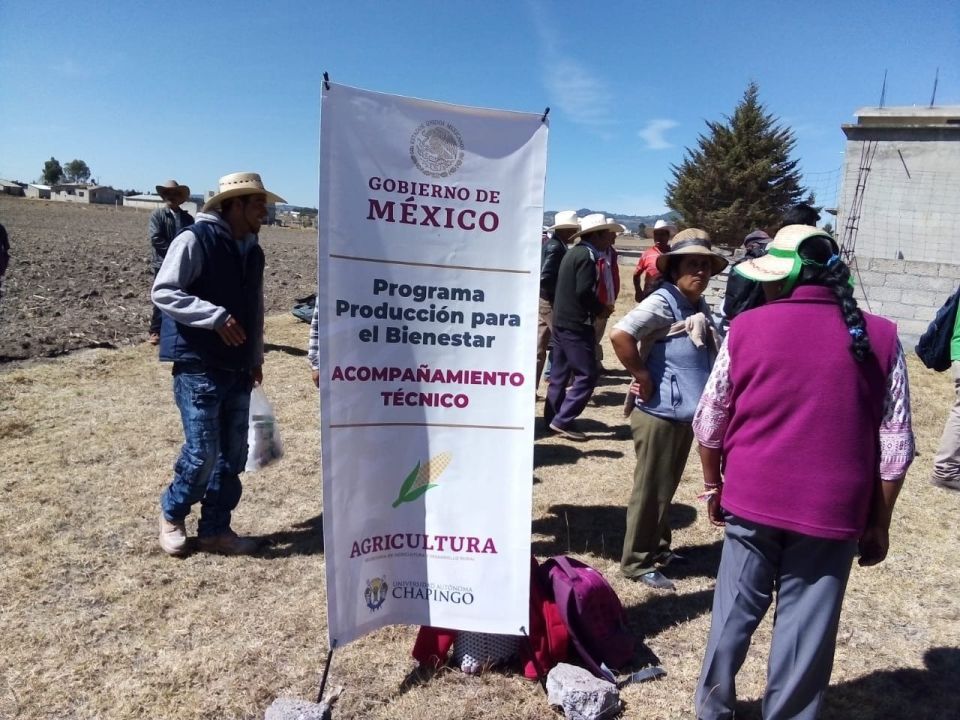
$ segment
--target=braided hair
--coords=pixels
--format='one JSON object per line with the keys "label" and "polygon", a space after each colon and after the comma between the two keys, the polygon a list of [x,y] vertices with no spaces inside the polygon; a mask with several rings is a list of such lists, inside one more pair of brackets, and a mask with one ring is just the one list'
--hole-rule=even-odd
{"label": "braided hair", "polygon": [[864,361],[872,352],[864,317],[853,295],[850,270],[836,252],[834,243],[825,236],[814,236],[802,242],[797,250],[803,264],[797,284],[819,285],[829,288],[836,297],[845,324],[851,337],[850,351],[858,362]]}

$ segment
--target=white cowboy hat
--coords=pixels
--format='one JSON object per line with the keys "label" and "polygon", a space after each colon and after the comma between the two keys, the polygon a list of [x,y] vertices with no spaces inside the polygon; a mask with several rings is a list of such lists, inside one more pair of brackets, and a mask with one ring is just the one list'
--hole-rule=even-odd
{"label": "white cowboy hat", "polygon": [[797,250],[802,242],[813,237],[824,237],[832,242],[835,254],[837,250],[836,241],[825,231],[812,226],[800,225],[787,225],[781,229],[767,246],[767,253],[761,257],[743,261],[736,266],[735,271],[747,278],[761,282],[770,282],[787,278],[795,270],[799,274],[800,259]]}
{"label": "white cowboy hat", "polygon": [[255,194],[266,194],[268,204],[277,203],[285,203],[284,199],[265,188],[259,174],[250,172],[239,172],[226,175],[220,178],[219,182],[218,193],[207,200],[202,209],[204,213],[219,206],[223,200],[234,197]]}
{"label": "white cowboy hat", "polygon": [[659,230],[668,230],[671,234],[675,231],[675,227],[670,223],[662,219],[658,219],[653,228],[654,233]]}
{"label": "white cowboy hat", "polygon": [[564,211],[559,211],[555,214],[554,221],[554,225],[547,228],[548,230],[567,229],[579,229],[580,225],[580,220],[575,210],[566,210]]}
{"label": "white cowboy hat", "polygon": [[611,223],[617,226],[615,230],[616,233],[619,234],[625,233],[627,231],[626,227],[621,224],[617,223],[613,218],[607,217],[606,220],[609,223]]}
{"label": "white cowboy hat", "polygon": [[712,266],[710,275],[715,275],[721,272],[728,264],[728,259],[712,250],[712,245],[709,234],[703,230],[695,228],[689,228],[678,233],[674,238],[669,251],[659,256],[656,261],[656,267],[661,273],[665,273],[671,257],[686,255],[704,255],[710,258]]}
{"label": "white cowboy hat", "polygon": [[617,233],[622,231],[623,227],[620,224],[613,222],[601,213],[594,213],[588,215],[581,219],[580,224],[580,230],[571,237],[571,241],[590,233],[607,230]]}
{"label": "white cowboy hat", "polygon": [[168,196],[175,195],[183,202],[189,198],[190,194],[190,188],[185,185],[181,185],[175,180],[171,179],[160,185],[155,186],[157,194],[163,199],[167,199]]}

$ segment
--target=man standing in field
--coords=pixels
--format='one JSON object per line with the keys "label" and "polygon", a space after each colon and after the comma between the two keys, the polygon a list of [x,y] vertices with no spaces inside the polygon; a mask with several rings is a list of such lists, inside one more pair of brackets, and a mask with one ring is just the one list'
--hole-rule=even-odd
{"label": "man standing in field", "polygon": [[544,420],[552,431],[574,441],[584,441],[588,436],[572,427],[573,422],[582,412],[594,391],[599,375],[596,356],[596,337],[594,323],[597,317],[609,315],[611,309],[599,300],[597,294],[598,277],[597,262],[601,254],[613,245],[617,234],[622,228],[619,224],[608,221],[602,213],[586,215],[580,223],[581,229],[570,238],[580,238],[580,243],[567,250],[560,264],[555,295],[553,323],[554,341],[550,379],[544,410]]}
{"label": "man standing in field", "polygon": [[0,223],[0,291],[2,291],[2,281],[7,269],[9,262],[9,241],[7,232],[4,226]]}
{"label": "man standing in field", "polygon": [[[606,250],[600,253],[597,263],[598,282],[597,287],[598,300],[607,308],[607,312],[597,316],[594,322],[596,345],[595,351],[598,371],[602,375],[606,370],[603,365],[603,351],[601,343],[606,331],[608,320],[615,307],[615,303],[620,291],[620,281],[617,251],[615,247],[615,239]],[[616,225],[615,235],[625,232],[625,228],[608,216],[607,223]]]}
{"label": "man standing in field", "polygon": [[[190,197],[190,187],[180,184],[175,180],[168,180],[165,184],[156,186],[157,194],[165,201],[165,205],[153,211],[149,219],[148,227],[152,253],[152,268],[155,279],[172,241],[183,229],[193,224],[194,218],[179,206]],[[161,319],[160,309],[154,304],[149,329],[149,342],[153,345],[157,345],[160,339]]]}
{"label": "man standing in field", "polygon": [[185,441],[175,465],[173,479],[161,497],[159,546],[170,555],[183,555],[186,551],[185,517],[196,502],[202,503],[197,533],[200,550],[238,555],[255,551],[256,541],[238,536],[230,527],[231,514],[240,500],[242,488],[239,476],[246,462],[249,402],[253,384],[262,382],[264,305],[263,300],[264,255],[257,238],[268,204],[285,201],[265,188],[258,173],[234,173],[220,178],[219,191],[205,203],[195,225],[180,233],[172,242],[154,284],[151,298],[163,314],[160,343],[160,360],[172,362],[174,396],[182,418]]}
{"label": "man standing in field", "polygon": [[554,224],[545,230],[551,234],[541,248],[541,258],[540,293],[538,315],[538,326],[536,364],[536,387],[539,388],[539,383],[544,368],[547,351],[551,343],[553,320],[553,306],[560,263],[566,251],[570,237],[579,230],[579,218],[574,210],[556,212],[554,219]]}
{"label": "man standing in field", "polygon": [[662,219],[658,219],[654,226],[653,233],[654,245],[642,253],[634,272],[633,280],[635,291],[635,301],[639,302],[659,287],[661,280],[661,275],[657,267],[657,258],[670,250],[669,243],[674,227]]}

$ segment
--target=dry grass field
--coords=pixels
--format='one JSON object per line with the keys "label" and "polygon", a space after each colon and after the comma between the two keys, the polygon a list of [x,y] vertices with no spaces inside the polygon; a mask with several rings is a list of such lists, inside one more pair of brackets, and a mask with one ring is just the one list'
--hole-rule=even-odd
{"label": "dry grass field", "polygon": [[[325,602],[317,402],[305,359],[307,326],[279,313],[268,319],[265,388],[276,406],[287,452],[280,464],[244,477],[245,493],[234,519],[237,531],[264,538],[265,549],[256,557],[230,558],[194,553],[180,561],[163,555],[156,543],[158,496],[168,479],[182,436],[171,394],[169,368],[156,363],[155,349],[143,343],[77,352],[20,366],[0,365],[0,716],[16,720],[112,718],[258,719],[274,698],[284,694],[314,699],[326,650]],[[843,613],[835,667],[823,719],[960,718],[960,530],[960,495],[932,487],[925,480],[953,391],[949,378],[927,371],[911,358],[913,406],[919,452],[894,515],[891,555],[880,567],[853,570]],[[660,594],[619,577],[617,565],[633,464],[633,448],[620,409],[625,379],[606,375],[582,423],[592,440],[578,445],[549,436],[537,439],[533,480],[532,548],[539,557],[568,552],[603,570],[627,607],[631,630],[645,641],[637,666],[656,660],[668,671],[663,680],[623,688],[624,718],[693,718],[692,695],[709,624],[709,609],[721,534],[707,522],[695,498],[701,476],[693,455],[673,506],[674,545],[689,561],[668,573],[678,584],[677,594]],[[509,671],[491,671],[474,678],[449,669],[428,677],[416,673],[410,654],[415,628],[393,626],[335,651],[329,684],[346,688],[333,716],[377,720],[416,718],[506,720],[553,717],[538,686]],[[742,717],[758,718],[770,624],[766,618],[741,674]]]}

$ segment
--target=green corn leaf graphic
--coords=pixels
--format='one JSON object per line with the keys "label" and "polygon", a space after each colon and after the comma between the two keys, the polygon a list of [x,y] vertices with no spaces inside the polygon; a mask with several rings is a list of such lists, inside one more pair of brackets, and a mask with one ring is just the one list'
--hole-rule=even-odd
{"label": "green corn leaf graphic", "polygon": [[402,502],[406,502],[410,500],[408,494],[418,475],[420,467],[420,462],[418,461],[416,465],[406,478],[402,484],[397,498],[391,506],[395,508],[399,506]]}

